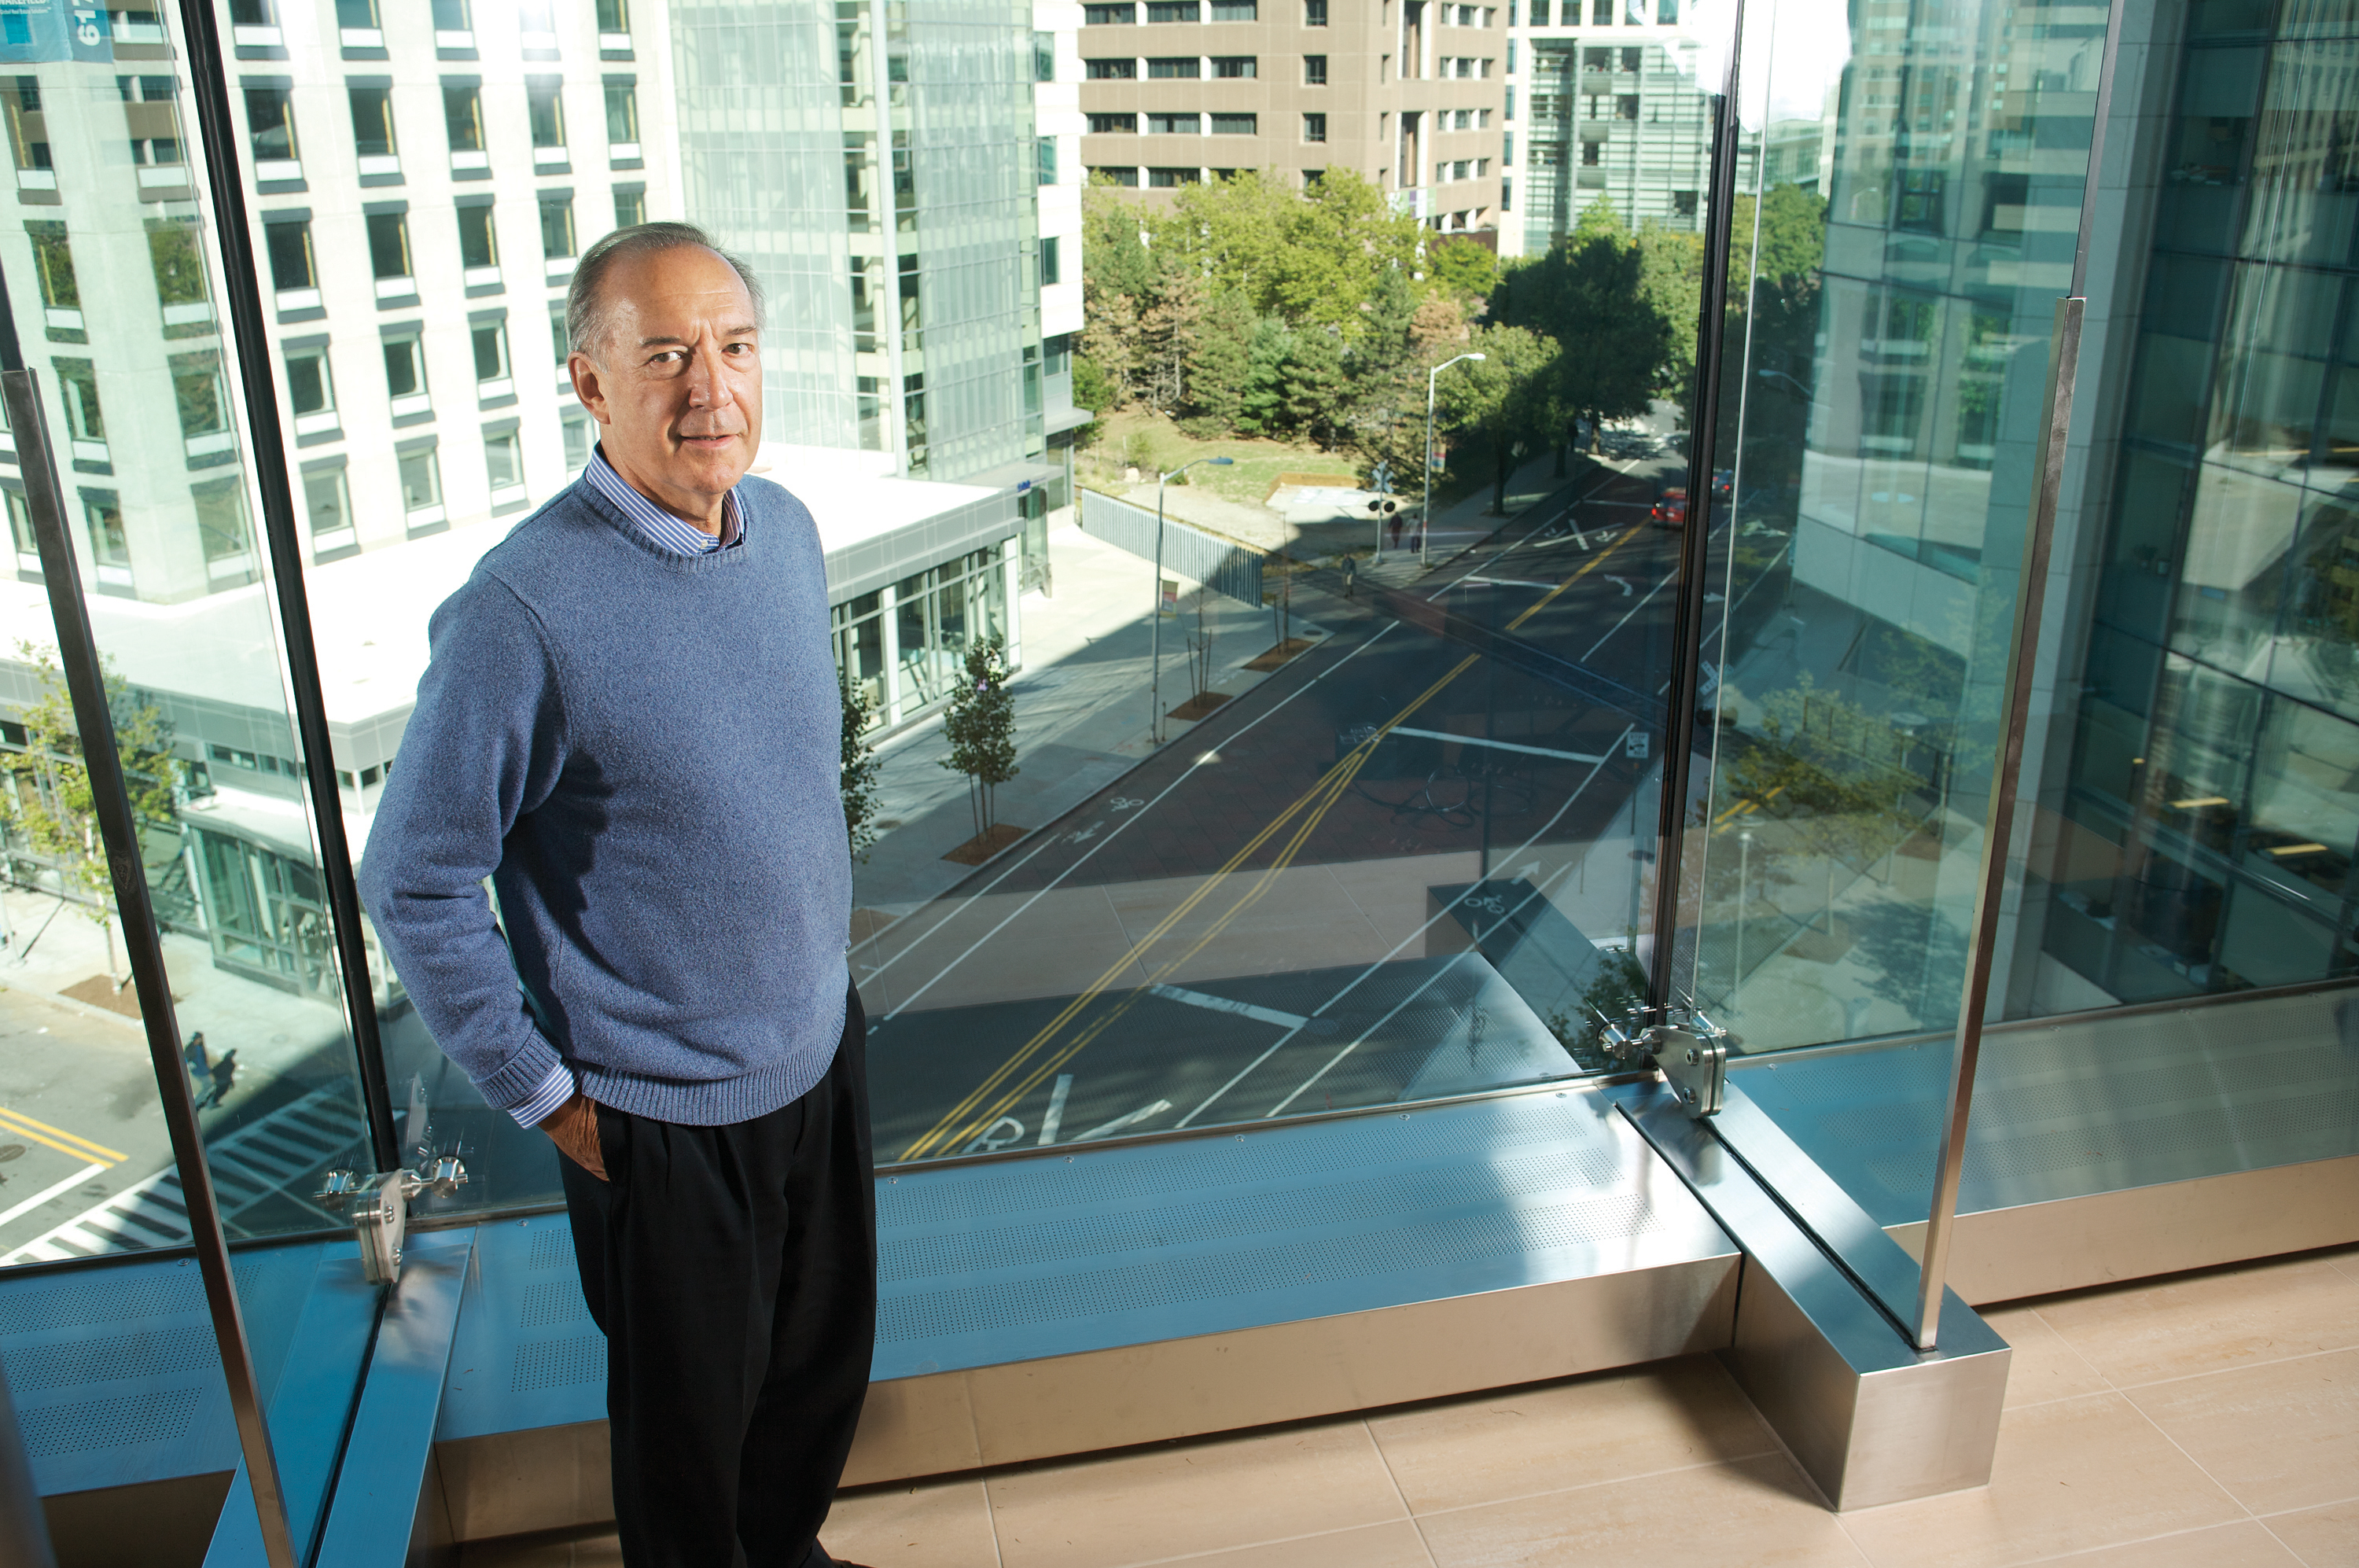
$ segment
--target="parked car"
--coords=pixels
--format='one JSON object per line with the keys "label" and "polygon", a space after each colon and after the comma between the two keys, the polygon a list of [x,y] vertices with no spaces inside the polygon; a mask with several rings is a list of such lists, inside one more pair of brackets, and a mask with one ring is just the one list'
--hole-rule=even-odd
{"label": "parked car", "polygon": [[1683,527],[1688,514],[1688,491],[1682,487],[1673,487],[1664,491],[1650,512],[1650,522],[1669,529]]}
{"label": "parked car", "polygon": [[1715,468],[1713,472],[1712,493],[1715,499],[1728,498],[1733,493],[1734,474],[1732,468]]}

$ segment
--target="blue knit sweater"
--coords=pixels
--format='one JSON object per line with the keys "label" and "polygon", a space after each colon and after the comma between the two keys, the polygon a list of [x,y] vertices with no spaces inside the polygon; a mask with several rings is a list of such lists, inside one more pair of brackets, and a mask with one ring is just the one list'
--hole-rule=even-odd
{"label": "blue knit sweater", "polygon": [[[738,547],[694,558],[662,553],[588,484],[575,483],[491,550],[430,621],[431,659],[371,831],[359,880],[364,899],[397,971],[437,1041],[495,1107],[520,1107],[561,1059],[600,1104],[669,1122],[714,1126],[762,1116],[803,1094],[829,1069],[844,1016],[851,876],[839,779],[840,699],[830,645],[822,550],[808,510],[780,486],[749,477],[737,489],[745,536]],[[507,942],[479,883],[492,877]]]}

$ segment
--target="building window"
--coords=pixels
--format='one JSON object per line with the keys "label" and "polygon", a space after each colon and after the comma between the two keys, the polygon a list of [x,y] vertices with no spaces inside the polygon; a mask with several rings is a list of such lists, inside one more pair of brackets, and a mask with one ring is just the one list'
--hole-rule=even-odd
{"label": "building window", "polygon": [[410,279],[414,275],[405,214],[397,212],[369,214],[364,218],[374,278],[381,282],[397,279]]}
{"label": "building window", "polygon": [[398,476],[406,513],[413,528],[440,519],[442,509],[436,450],[430,445],[397,455]]}
{"label": "building window", "polygon": [[94,563],[99,568],[101,582],[120,586],[128,586],[131,559],[118,495],[114,492],[85,490],[82,492],[87,532],[91,541]]}
{"label": "building window", "polygon": [[480,388],[484,384],[509,382],[511,378],[507,341],[504,321],[493,321],[475,325],[471,333],[474,370]]}
{"label": "building window", "polygon": [[1135,0],[1120,0],[1114,4],[1084,4],[1084,26],[1132,25],[1136,21]]}
{"label": "building window", "polygon": [[1328,57],[1322,54],[1303,56],[1303,81],[1306,85],[1322,86],[1328,83]]}
{"label": "building window", "polygon": [[302,429],[304,421],[325,416],[332,427],[335,406],[332,374],[325,348],[318,347],[298,350],[289,348],[285,356],[286,376],[291,411],[298,424],[298,434],[310,433]]}
{"label": "building window", "polygon": [[1246,56],[1243,57],[1213,57],[1212,60],[1212,75],[1215,79],[1255,79],[1257,75],[1257,57]]}
{"label": "building window", "polygon": [[1624,121],[1636,122],[1639,119],[1640,98],[1636,94],[1617,95],[1615,102],[1616,117]]}
{"label": "building window", "polygon": [[1090,132],[1096,135],[1123,134],[1133,134],[1136,132],[1137,117],[1135,113],[1115,113],[1099,114],[1093,113],[1087,117]]}
{"label": "building window", "polygon": [[352,87],[348,91],[356,152],[361,158],[389,158],[397,155],[388,87]]}
{"label": "building window", "polygon": [[1679,216],[1691,218],[1696,215],[1698,209],[1698,191],[1676,191],[1672,192],[1672,201],[1674,213]]}
{"label": "building window", "polygon": [[615,187],[613,193],[615,228],[636,227],[647,222],[645,190],[643,186]]}
{"label": "building window", "polygon": [[1604,144],[1602,140],[1584,139],[1582,143],[1582,164],[1585,167],[1600,167],[1602,163],[1602,154]]}
{"label": "building window", "polygon": [[1513,189],[1512,178],[1503,177],[1501,183],[1500,209],[1503,212],[1513,211],[1512,196]]}
{"label": "building window", "polygon": [[1201,72],[1201,57],[1162,57],[1148,59],[1147,63],[1147,77],[1154,80],[1198,79]]}
{"label": "building window", "polygon": [[278,176],[260,172],[261,164],[296,160],[299,155],[291,111],[291,90],[277,88],[246,88],[245,93],[251,143],[251,155],[257,167],[257,178],[271,179]]}
{"label": "building window", "polygon": [[1060,240],[1056,236],[1043,236],[1039,242],[1039,262],[1040,282],[1043,287],[1056,286],[1061,283]]}
{"label": "building window", "polygon": [[578,473],[588,466],[593,447],[593,423],[586,410],[576,408],[567,411],[561,422],[565,463],[569,473]]}
{"label": "building window", "polygon": [[103,447],[107,438],[93,363],[84,359],[60,359],[54,360],[70,440],[76,443],[92,443]]}
{"label": "building window", "polygon": [[1172,189],[1201,182],[1201,170],[1197,169],[1177,168],[1150,168],[1147,172],[1149,188]]}
{"label": "building window", "polygon": [[569,331],[566,317],[566,308],[562,302],[553,302],[549,309],[550,332],[554,352],[554,363],[561,378],[566,376],[571,355]]}
{"label": "building window", "polygon": [[562,148],[566,141],[561,100],[561,77],[528,77],[526,83],[529,123],[533,146],[537,151]]}
{"label": "building window", "polygon": [[265,232],[274,289],[280,293],[315,289],[318,286],[309,223],[302,222],[266,223]]}
{"label": "building window", "polygon": [[384,340],[382,346],[388,394],[394,403],[396,415],[424,410],[428,392],[423,364],[420,339],[414,332]]}
{"label": "building window", "polygon": [[1201,0],[1147,0],[1147,19],[1149,24],[1170,24],[1195,23],[1201,20]]}
{"label": "building window", "polygon": [[1303,140],[1308,143],[1323,143],[1328,139],[1327,116],[1324,113],[1305,113],[1302,117]]}
{"label": "building window", "polygon": [[242,482],[232,480],[190,487],[202,552],[213,576],[242,575],[252,564],[252,546]]}
{"label": "building window", "polygon": [[524,490],[525,484],[519,436],[515,430],[485,435],[484,441],[487,476],[495,504],[512,499]]}
{"label": "building window", "polygon": [[1139,169],[1136,167],[1101,167],[1093,168],[1090,172],[1093,176],[1101,178],[1112,185],[1123,188],[1136,188],[1139,184]]}
{"label": "building window", "polygon": [[38,220],[27,223],[43,306],[53,310],[80,310],[81,302],[69,237],[64,223],[52,220]]}
{"label": "building window", "polygon": [[472,85],[451,85],[446,83],[443,88],[446,127],[451,151],[482,153],[485,148],[479,87]]}
{"label": "building window", "polygon": [[601,34],[611,35],[625,34],[629,31],[628,9],[625,0],[597,0],[596,10],[598,30]]}
{"label": "building window", "polygon": [[1033,55],[1035,82],[1044,83],[1055,81],[1055,34],[1037,31],[1033,35]]}
{"label": "building window", "polygon": [[1253,136],[1257,134],[1257,115],[1254,114],[1226,114],[1215,113],[1211,115],[1211,134],[1218,136]]}
{"label": "building window", "polygon": [[1257,22],[1257,0],[1212,0],[1211,20],[1214,22]]}
{"label": "building window", "polygon": [[307,520],[315,559],[320,555],[349,548],[355,540],[345,472],[341,466],[306,473],[302,475]]}
{"label": "building window", "polygon": [[1053,136],[1037,136],[1036,141],[1036,183],[1040,186],[1052,186],[1058,182],[1058,158],[1057,139]]}
{"label": "building window", "polygon": [[607,136],[610,145],[636,146],[640,140],[637,121],[635,82],[609,82],[604,85],[603,92]]}
{"label": "building window", "polygon": [[1136,80],[1137,75],[1137,61],[1136,58],[1103,59],[1085,60],[1085,77],[1092,81],[1113,80]]}
{"label": "building window", "polygon": [[1201,128],[1201,115],[1196,113],[1164,113],[1149,112],[1147,115],[1147,132],[1151,135],[1200,135]]}
{"label": "building window", "polygon": [[458,209],[457,213],[462,267],[469,269],[491,268],[499,265],[492,206],[487,203]]}
{"label": "building window", "polygon": [[[431,8],[432,24],[438,34],[470,35],[472,31],[472,16],[469,0],[432,0]],[[447,40],[438,38],[438,46],[466,48],[473,47],[472,37],[461,37]]]}
{"label": "building window", "polygon": [[568,258],[578,255],[572,197],[569,194],[545,192],[539,197],[538,207],[544,257],[549,259]]}

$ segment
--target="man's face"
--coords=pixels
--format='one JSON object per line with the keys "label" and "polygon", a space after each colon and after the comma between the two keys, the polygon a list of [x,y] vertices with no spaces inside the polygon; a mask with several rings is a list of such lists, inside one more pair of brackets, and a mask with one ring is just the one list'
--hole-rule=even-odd
{"label": "man's face", "polygon": [[568,361],[576,393],[603,427],[601,439],[608,459],[625,480],[679,516],[718,532],[723,498],[754,463],[761,433],[761,375],[758,324],[745,284],[726,260],[703,247],[687,246],[625,256],[608,272],[602,285],[609,328],[603,343],[577,346]]}

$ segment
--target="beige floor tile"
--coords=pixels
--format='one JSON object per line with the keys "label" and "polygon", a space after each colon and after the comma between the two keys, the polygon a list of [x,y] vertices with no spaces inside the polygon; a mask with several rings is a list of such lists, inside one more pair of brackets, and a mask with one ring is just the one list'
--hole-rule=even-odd
{"label": "beige floor tile", "polygon": [[2121,1395],[2108,1392],[2017,1408],[2004,1415],[1991,1484],[1987,1487],[1845,1515],[1844,1526],[1877,1568],[1987,1568],[2226,1523],[2245,1515],[2231,1497],[2157,1430]]}
{"label": "beige floor tile", "polygon": [[2359,1345],[2359,1280],[2321,1258],[2305,1258],[2052,1298],[2038,1304],[2039,1314],[2075,1349],[2117,1386],[2125,1387]]}
{"label": "beige floor tile", "polygon": [[2263,1521],[2279,1540],[2285,1542],[2307,1568],[2359,1568],[2359,1497],[2323,1507],[2271,1516]]}
{"label": "beige floor tile", "polygon": [[2176,1534],[2074,1555],[2055,1562],[2051,1568],[2305,1568],[2300,1560],[2258,1522],[2247,1520],[2201,1530]]}
{"label": "beige floor tile", "polygon": [[1072,1464],[1047,1465],[993,1476],[988,1484],[1003,1562],[1009,1568],[1101,1568],[1242,1546],[1404,1519],[1407,1513],[1372,1440],[1361,1421],[1351,1420],[1240,1437],[1170,1445]]}
{"label": "beige floor tile", "polygon": [[2350,1496],[2359,1472],[2359,1351],[2344,1351],[2292,1361],[2270,1363],[2129,1390],[2129,1396],[2147,1415],[2253,1512],[2264,1513],[2317,1506]]}
{"label": "beige floor tile", "polygon": [[2105,1378],[2064,1340],[2036,1309],[2027,1304],[1984,1310],[1982,1316],[2013,1348],[2005,1403],[2009,1408],[2104,1391],[2110,1387]]}
{"label": "beige floor tile", "polygon": [[618,1539],[611,1533],[585,1540],[534,1540],[530,1538],[514,1538],[468,1544],[462,1549],[459,1559],[460,1568],[621,1568],[622,1561]]}
{"label": "beige floor tile", "polygon": [[1640,1484],[1608,1484],[1423,1516],[1419,1519],[1438,1568],[1860,1568],[1863,1556],[1783,1455],[1768,1455],[1658,1475]]}
{"label": "beige floor tile", "polygon": [[1775,1443],[1725,1371],[1709,1356],[1442,1402],[1370,1420],[1369,1425],[1413,1512],[1425,1513],[1772,1452]]}
{"label": "beige floor tile", "polygon": [[1432,1568],[1432,1561],[1415,1525],[1406,1520],[1305,1538],[1268,1542],[1182,1559],[1171,1568]]}
{"label": "beige floor tile", "polygon": [[821,1538],[831,1555],[875,1568],[976,1568],[996,1563],[989,1500],[981,1480],[964,1480],[927,1485],[871,1487],[838,1495]]}

